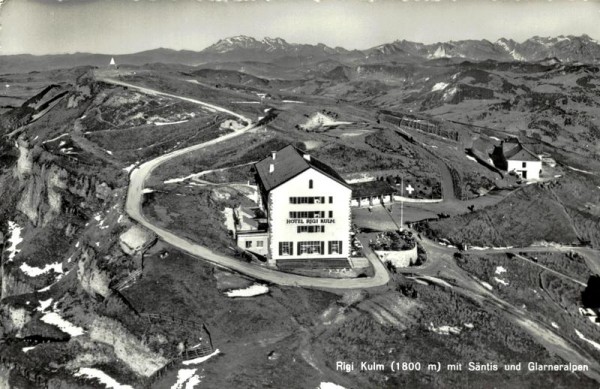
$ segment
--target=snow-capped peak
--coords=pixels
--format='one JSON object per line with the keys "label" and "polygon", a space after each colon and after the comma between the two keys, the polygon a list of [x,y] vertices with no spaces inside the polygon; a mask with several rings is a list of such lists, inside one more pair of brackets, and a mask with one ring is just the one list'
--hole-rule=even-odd
{"label": "snow-capped peak", "polygon": [[439,45],[433,54],[430,55],[430,58],[446,58],[450,57],[447,53],[445,48],[444,45]]}

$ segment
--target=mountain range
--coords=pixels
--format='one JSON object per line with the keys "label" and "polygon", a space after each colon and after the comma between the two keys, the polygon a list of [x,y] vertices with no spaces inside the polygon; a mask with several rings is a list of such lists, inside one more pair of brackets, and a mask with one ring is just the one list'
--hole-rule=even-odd
{"label": "mountain range", "polygon": [[[261,40],[246,36],[238,36],[222,39],[201,51],[175,50],[162,48],[125,55],[114,55],[118,64],[140,65],[150,63],[173,63],[194,66],[206,63],[256,61],[260,62],[313,61],[334,60],[351,64],[390,62],[418,62],[442,58],[473,61],[520,61],[531,62],[549,60],[560,62],[596,64],[600,62],[600,43],[587,35],[575,36],[562,36],[544,37],[535,36],[520,43],[510,39],[502,38],[494,42],[486,40],[468,40],[452,41],[429,44],[400,40],[363,50],[349,50],[339,47],[332,48],[323,44],[302,44],[290,43],[280,38],[265,38]],[[113,55],[107,54],[76,53],[38,56],[28,55],[0,56],[0,73],[21,72],[36,70],[45,70],[88,65],[97,66],[106,66]]]}

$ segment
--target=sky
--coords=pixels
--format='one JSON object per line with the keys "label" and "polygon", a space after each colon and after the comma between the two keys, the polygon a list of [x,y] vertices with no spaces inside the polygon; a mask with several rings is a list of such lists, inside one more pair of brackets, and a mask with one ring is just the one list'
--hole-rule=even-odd
{"label": "sky", "polygon": [[246,35],[261,39],[265,37],[280,37],[292,43],[323,43],[331,47],[339,46],[349,49],[365,49],[400,39],[429,43],[465,39],[487,39],[493,41],[502,37],[511,38],[520,42],[534,36],[580,35],[586,34],[600,41],[600,0],[344,0],[63,0],[0,0],[0,54],[51,54],[81,52],[116,54],[130,53],[162,47],[175,49],[201,50],[223,38],[239,35]]}

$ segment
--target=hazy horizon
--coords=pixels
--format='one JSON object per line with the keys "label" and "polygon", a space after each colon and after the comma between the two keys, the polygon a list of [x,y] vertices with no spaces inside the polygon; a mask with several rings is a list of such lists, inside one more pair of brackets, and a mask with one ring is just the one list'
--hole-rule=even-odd
{"label": "hazy horizon", "polygon": [[0,11],[1,32],[0,41],[2,54],[32,54],[36,55],[85,53],[119,55],[130,54],[159,48],[200,51],[222,39],[243,34],[261,40],[265,37],[282,38],[291,43],[312,44],[322,43],[328,46],[362,50],[403,39],[427,44],[469,39],[494,41],[504,38],[522,42],[534,36],[587,35],[594,39],[600,38],[600,2],[578,0],[500,1],[450,0],[430,1],[402,0],[348,0],[297,0],[215,1],[121,0],[113,1],[91,0],[29,0],[3,2]]}

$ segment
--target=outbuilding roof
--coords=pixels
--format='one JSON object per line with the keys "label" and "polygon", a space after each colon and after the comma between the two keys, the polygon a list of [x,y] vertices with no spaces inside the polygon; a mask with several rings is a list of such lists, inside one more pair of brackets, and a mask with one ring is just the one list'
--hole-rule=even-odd
{"label": "outbuilding roof", "polygon": [[531,151],[524,147],[520,143],[514,147],[510,149],[504,153],[506,160],[519,161],[540,161],[539,157]]}
{"label": "outbuilding roof", "polygon": [[391,186],[385,181],[371,181],[359,183],[352,184],[352,198],[357,198],[374,197],[388,195],[398,192],[396,191],[398,190]]}
{"label": "outbuilding roof", "polygon": [[272,154],[274,154],[256,163],[255,166],[259,180],[261,181],[263,187],[267,192],[284,183],[301,173],[311,168],[313,168],[345,186],[350,187],[340,175],[331,167],[291,145],[289,145]]}

